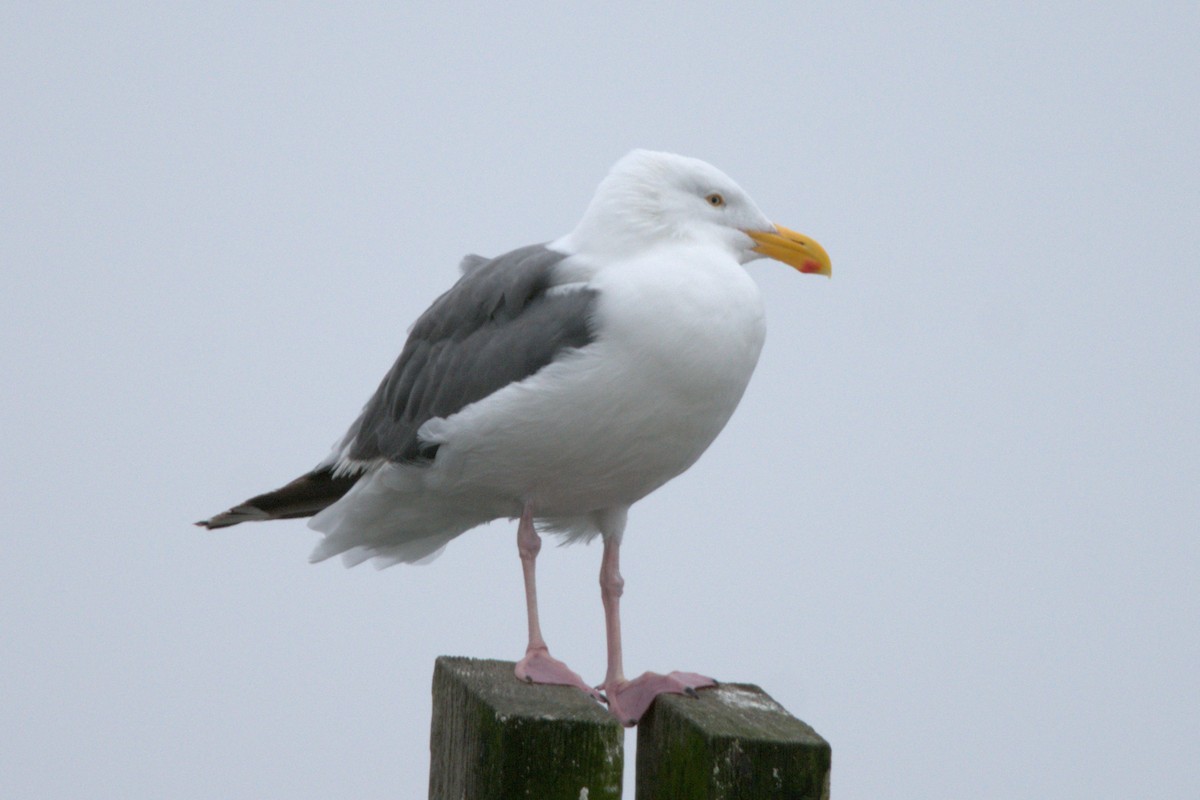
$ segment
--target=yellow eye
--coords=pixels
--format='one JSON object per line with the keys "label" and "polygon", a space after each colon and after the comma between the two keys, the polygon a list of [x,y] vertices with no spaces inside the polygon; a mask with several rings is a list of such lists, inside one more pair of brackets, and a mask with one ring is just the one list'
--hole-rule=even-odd
{"label": "yellow eye", "polygon": [[720,207],[725,205],[725,200],[721,194],[717,193],[708,194],[705,199],[712,207]]}

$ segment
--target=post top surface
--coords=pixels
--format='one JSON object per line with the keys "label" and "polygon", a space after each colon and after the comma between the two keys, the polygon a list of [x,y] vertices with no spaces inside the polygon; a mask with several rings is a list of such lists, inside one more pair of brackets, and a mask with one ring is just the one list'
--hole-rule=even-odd
{"label": "post top surface", "polygon": [[747,684],[723,683],[716,687],[700,690],[697,698],[674,695],[661,695],[656,701],[665,711],[686,721],[701,731],[706,738],[732,738],[781,743],[800,743],[812,746],[828,747],[828,743],[810,726],[792,715],[758,686]]}
{"label": "post top surface", "polygon": [[522,683],[515,675],[515,662],[452,656],[440,656],[436,659],[435,673],[455,682],[477,698],[503,718],[518,718],[542,721],[570,721],[619,727],[619,723],[605,709],[576,688],[571,687]]}

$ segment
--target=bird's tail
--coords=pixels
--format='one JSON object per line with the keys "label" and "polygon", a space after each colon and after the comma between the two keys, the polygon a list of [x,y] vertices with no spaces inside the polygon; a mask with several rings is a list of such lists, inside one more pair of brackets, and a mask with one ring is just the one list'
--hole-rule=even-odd
{"label": "bird's tail", "polygon": [[226,527],[249,521],[297,518],[312,516],[339,500],[360,478],[362,474],[344,475],[334,475],[333,466],[322,466],[294,480],[280,488],[251,498],[228,510],[195,524],[210,529]]}

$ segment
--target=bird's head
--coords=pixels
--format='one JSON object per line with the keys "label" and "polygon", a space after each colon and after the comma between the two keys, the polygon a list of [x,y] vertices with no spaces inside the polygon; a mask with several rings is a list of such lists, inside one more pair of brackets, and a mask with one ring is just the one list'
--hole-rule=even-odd
{"label": "bird's head", "polygon": [[729,177],[705,161],[669,153],[636,149],[617,162],[599,186],[581,222],[569,237],[577,248],[616,254],[634,252],[659,242],[682,241],[722,244],[742,263],[766,256],[782,261],[805,273],[830,275],[830,257],[816,241],[771,222],[748,195]]}

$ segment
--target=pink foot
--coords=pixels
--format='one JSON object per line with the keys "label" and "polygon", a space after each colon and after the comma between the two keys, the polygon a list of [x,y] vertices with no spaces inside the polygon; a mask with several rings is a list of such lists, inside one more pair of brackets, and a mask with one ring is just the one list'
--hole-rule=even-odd
{"label": "pink foot", "polygon": [[669,693],[696,695],[696,690],[718,685],[713,679],[694,673],[676,671],[666,675],[648,672],[630,681],[621,681],[608,684],[604,686],[609,709],[621,723],[628,727],[635,726],[658,694]]}
{"label": "pink foot", "polygon": [[580,689],[599,702],[603,702],[604,698],[598,690],[586,684],[581,677],[562,662],[549,655],[547,647],[527,650],[525,657],[516,665],[515,672],[518,679],[530,683],[573,686]]}

